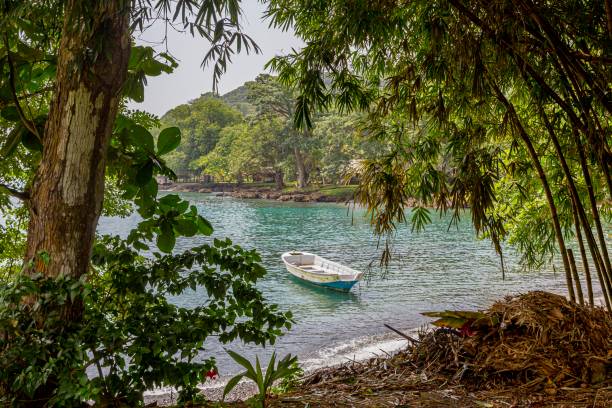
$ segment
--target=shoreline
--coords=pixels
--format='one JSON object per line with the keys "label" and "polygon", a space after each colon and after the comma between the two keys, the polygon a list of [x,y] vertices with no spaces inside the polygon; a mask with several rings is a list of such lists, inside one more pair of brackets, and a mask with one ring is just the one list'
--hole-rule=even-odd
{"label": "shoreline", "polygon": [[231,197],[241,199],[256,199],[273,200],[283,202],[315,202],[344,203],[353,201],[353,196],[356,186],[350,185],[333,185],[311,186],[301,189],[290,187],[286,187],[281,190],[277,189],[268,183],[244,184],[239,185],[234,183],[160,183],[159,190],[166,192],[203,193],[213,194],[220,197]]}
{"label": "shoreline", "polygon": [[[336,368],[348,363],[362,363],[374,358],[391,358],[407,348],[409,341],[390,331],[384,333],[354,338],[333,344],[327,347],[299,356],[300,367],[304,370],[303,378],[306,378],[322,370]],[[152,404],[159,406],[171,406],[177,403],[178,393],[173,388],[167,387],[145,392],[144,399],[145,405]],[[234,373],[210,380],[198,386],[207,401],[221,401],[223,394],[223,390],[228,381],[233,377]],[[229,402],[244,401],[257,393],[257,386],[249,380],[241,380],[235,388],[228,395],[225,401]],[[434,326],[428,325],[418,327],[398,329],[403,333],[411,337],[417,337],[418,333]],[[595,296],[595,304],[599,307],[605,307],[603,296]]]}
{"label": "shoreline", "polygon": [[[365,361],[375,357],[389,357],[401,351],[408,345],[408,341],[392,332],[355,338],[306,354],[299,359],[300,366],[304,371],[304,378],[321,369],[337,367],[345,363]],[[155,403],[159,406],[169,406],[177,403],[178,394],[175,390],[168,387],[145,392],[144,399],[145,405]],[[214,380],[209,380],[197,387],[202,391],[202,395],[209,401],[221,401],[224,387],[234,374],[220,377]],[[226,398],[226,402],[245,400],[256,394],[257,390],[255,384],[247,380],[242,380]],[[417,333],[420,327],[401,331],[409,335]]]}

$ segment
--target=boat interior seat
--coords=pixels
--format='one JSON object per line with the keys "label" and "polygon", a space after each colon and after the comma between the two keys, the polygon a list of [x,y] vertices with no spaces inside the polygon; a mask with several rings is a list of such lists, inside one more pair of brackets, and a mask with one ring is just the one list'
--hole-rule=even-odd
{"label": "boat interior seat", "polygon": [[325,271],[317,265],[312,264],[310,265],[300,265],[300,268],[310,272],[318,272],[320,273]]}

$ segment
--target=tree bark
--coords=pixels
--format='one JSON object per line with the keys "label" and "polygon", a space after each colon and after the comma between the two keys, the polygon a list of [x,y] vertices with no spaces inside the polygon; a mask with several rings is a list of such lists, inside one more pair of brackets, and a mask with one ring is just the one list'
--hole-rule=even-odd
{"label": "tree bark", "polygon": [[297,176],[298,188],[305,188],[307,185],[308,179],[307,181],[308,176],[305,167],[303,155],[298,147],[294,147],[294,154],[296,165]]}
{"label": "tree bark", "polygon": [[579,305],[584,305],[584,298],[582,289],[579,277],[575,260],[572,249],[567,248],[567,252],[570,263],[570,266],[574,282],[576,287],[576,292]]}
{"label": "tree bark", "polygon": [[274,178],[276,186],[276,189],[280,191],[281,190],[284,188],[284,184],[283,173],[281,169],[275,169]]}
{"label": "tree bark", "polygon": [[[50,277],[61,275],[77,278],[87,273],[96,228],[102,206],[107,149],[120,99],[120,92],[125,79],[131,46],[128,27],[129,16],[124,1],[97,0],[93,1],[68,0],[66,7],[59,52],[56,86],[43,138],[43,155],[32,188],[26,255],[26,261],[38,259],[27,272],[41,272]],[[36,256],[42,252],[48,253],[49,263],[43,262]]]}

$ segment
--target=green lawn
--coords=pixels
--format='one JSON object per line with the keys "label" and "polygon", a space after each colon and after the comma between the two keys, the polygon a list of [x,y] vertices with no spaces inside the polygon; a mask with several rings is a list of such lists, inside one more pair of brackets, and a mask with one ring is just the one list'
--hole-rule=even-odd
{"label": "green lawn", "polygon": [[354,192],[357,186],[353,185],[336,185],[318,186],[308,186],[304,189],[300,189],[296,187],[287,187],[283,189],[282,193],[313,193],[317,192],[327,196],[338,197],[351,196]]}

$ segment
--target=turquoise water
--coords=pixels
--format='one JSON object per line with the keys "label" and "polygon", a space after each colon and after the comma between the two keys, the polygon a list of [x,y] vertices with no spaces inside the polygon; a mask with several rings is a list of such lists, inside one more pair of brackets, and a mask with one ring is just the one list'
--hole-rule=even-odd
{"label": "turquoise water", "polygon": [[[477,240],[467,217],[456,227],[449,228],[449,218],[432,214],[433,222],[422,233],[411,232],[409,225],[400,227],[393,246],[398,257],[387,271],[377,268],[380,251],[377,238],[373,236],[363,210],[352,211],[344,205],[330,204],[283,203],[260,200],[241,200],[204,194],[181,194],[195,205],[215,226],[214,237],[228,237],[245,248],[257,248],[269,273],[258,285],[269,301],[293,312],[297,324],[274,345],[280,354],[295,353],[304,358],[327,360],[332,353],[324,350],[334,350],[356,338],[363,338],[387,332],[383,324],[404,329],[414,328],[428,322],[419,312],[446,309],[473,309],[486,306],[504,295],[538,289],[564,293],[563,275],[551,271],[521,272],[516,265],[517,257],[508,251],[505,258],[507,265],[506,279],[503,281],[499,261],[489,241]],[[287,250],[302,250],[315,253],[360,270],[367,270],[367,277],[347,294],[317,288],[297,281],[287,273],[279,257]],[[100,221],[99,232],[125,235],[139,220],[136,215],[125,219],[105,218]],[[216,356],[222,375],[236,370],[218,344],[211,342],[207,354]],[[201,293],[190,292],[171,301],[183,306],[196,306],[203,301]],[[230,347],[249,356],[270,354],[271,348],[264,350],[235,344]],[[209,237],[195,237],[177,241],[177,251],[208,241]]]}

